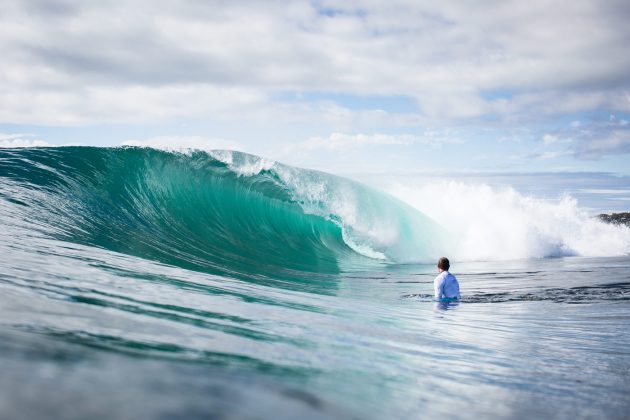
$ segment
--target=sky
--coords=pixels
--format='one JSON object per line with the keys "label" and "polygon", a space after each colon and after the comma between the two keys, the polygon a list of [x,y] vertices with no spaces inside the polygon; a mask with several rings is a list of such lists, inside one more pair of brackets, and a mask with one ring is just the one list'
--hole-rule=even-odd
{"label": "sky", "polygon": [[521,1],[439,1],[403,0],[293,1],[255,0],[225,1],[140,0],[130,1],[0,0],[0,146],[79,145],[117,146],[122,145],[236,149],[290,164],[338,173],[606,173],[630,176],[630,4],[627,0]]}

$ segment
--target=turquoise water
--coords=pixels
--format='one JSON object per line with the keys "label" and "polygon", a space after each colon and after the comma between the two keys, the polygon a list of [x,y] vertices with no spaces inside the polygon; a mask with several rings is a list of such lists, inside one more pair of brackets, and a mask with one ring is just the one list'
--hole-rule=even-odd
{"label": "turquoise water", "polygon": [[626,418],[630,415],[630,257],[575,257],[466,262],[453,261],[452,271],[459,277],[464,298],[460,303],[441,305],[430,300],[435,256],[444,253],[450,239],[438,244],[432,238],[446,236],[443,226],[400,201],[350,180],[267,162],[253,156],[229,152],[176,154],[144,149],[55,148],[0,151],[0,412],[3,418],[379,418],[491,417]]}

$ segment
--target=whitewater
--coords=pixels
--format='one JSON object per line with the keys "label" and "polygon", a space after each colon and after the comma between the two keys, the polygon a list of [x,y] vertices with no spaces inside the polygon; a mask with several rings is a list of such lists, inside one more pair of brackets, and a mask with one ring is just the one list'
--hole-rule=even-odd
{"label": "whitewater", "polygon": [[[628,418],[630,407],[626,397],[630,389],[630,228],[600,222],[568,194],[549,200],[505,188],[448,179],[425,183],[383,179],[370,185],[319,171],[301,169],[245,153],[221,150],[164,151],[148,148],[45,147],[0,150],[0,393],[0,413],[9,418],[227,418],[432,418],[443,414],[458,418],[489,417]],[[452,304],[435,303],[430,296],[437,258],[447,255],[462,286],[463,301]]]}

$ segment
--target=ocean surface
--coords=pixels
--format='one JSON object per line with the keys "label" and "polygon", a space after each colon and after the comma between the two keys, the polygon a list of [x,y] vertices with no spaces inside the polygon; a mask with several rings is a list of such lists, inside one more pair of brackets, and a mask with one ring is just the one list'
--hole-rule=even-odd
{"label": "ocean surface", "polygon": [[[225,151],[175,153],[145,148],[62,147],[0,150],[0,419],[88,418],[349,419],[418,418],[629,418],[630,405],[630,228],[600,223],[571,196],[540,199],[511,189],[451,181],[426,185],[397,183],[384,190],[321,172],[295,168],[247,154]],[[442,303],[431,300],[436,259],[446,254],[462,288],[462,302]]]}

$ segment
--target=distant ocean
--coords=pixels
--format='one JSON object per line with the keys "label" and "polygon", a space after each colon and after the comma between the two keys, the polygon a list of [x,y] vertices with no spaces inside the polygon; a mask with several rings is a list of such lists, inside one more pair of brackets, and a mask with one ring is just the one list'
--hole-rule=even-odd
{"label": "distant ocean", "polygon": [[[168,152],[147,148],[50,147],[0,150],[0,417],[9,419],[160,418],[437,418],[630,418],[630,228],[605,224],[592,216],[601,211],[623,209],[630,186],[609,176],[549,175],[504,177],[365,178],[368,185],[326,173],[292,167],[244,153],[225,151]],[[446,304],[431,300],[436,259],[448,255],[462,287],[463,301]]]}

